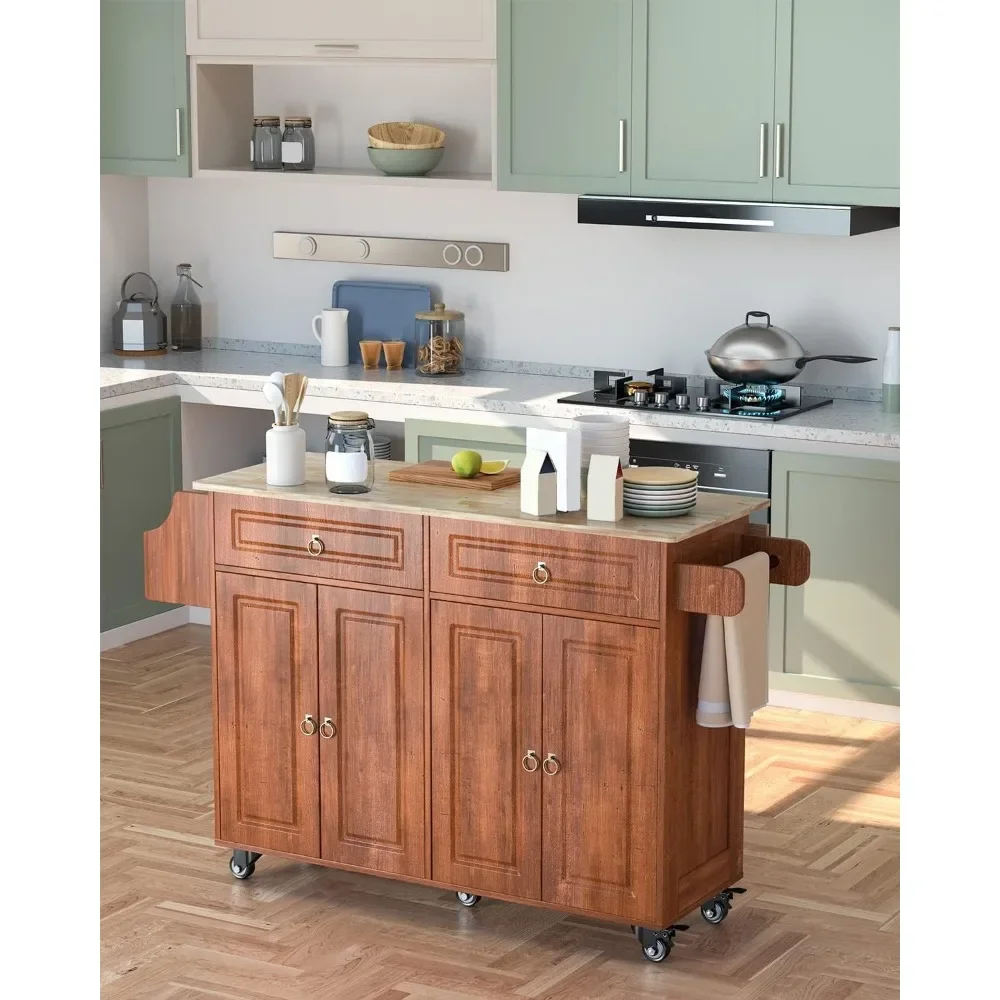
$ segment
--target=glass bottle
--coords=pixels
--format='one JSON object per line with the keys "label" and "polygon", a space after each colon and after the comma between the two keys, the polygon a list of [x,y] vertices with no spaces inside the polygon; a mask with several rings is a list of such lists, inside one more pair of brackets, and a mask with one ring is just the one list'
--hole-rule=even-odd
{"label": "glass bottle", "polygon": [[315,143],[311,117],[305,116],[286,117],[281,147],[282,169],[287,170],[313,170],[315,165]]}
{"label": "glass bottle", "polygon": [[250,156],[252,169],[282,169],[281,153],[282,135],[279,116],[265,116],[255,116],[253,120],[254,124],[250,148]]}
{"label": "glass bottle", "polygon": [[191,275],[192,264],[182,263],[177,265],[179,284],[170,308],[170,348],[179,351],[193,351],[200,350],[202,346],[202,305],[194,286],[203,287]]}
{"label": "glass bottle", "polygon": [[374,423],[364,411],[339,411],[329,414],[328,421],[325,469],[325,476],[330,492],[341,494],[357,494],[371,491],[374,485],[374,446],[371,433]]}

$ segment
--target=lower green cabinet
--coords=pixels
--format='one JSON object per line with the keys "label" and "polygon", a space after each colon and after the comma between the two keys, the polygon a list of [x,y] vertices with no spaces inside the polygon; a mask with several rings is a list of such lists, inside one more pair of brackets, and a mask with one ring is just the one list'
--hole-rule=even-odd
{"label": "lower green cabinet", "polygon": [[524,459],[526,434],[524,428],[504,427],[414,419],[406,419],[405,424],[405,461],[411,463],[433,460],[450,460],[457,450],[470,449],[480,452],[484,460],[509,460],[512,466],[520,467]]}
{"label": "lower green cabinet", "polygon": [[893,705],[899,704],[899,464],[893,462],[775,452],[772,459],[771,531],[774,536],[799,538],[811,549],[811,577],[803,587],[771,587],[770,678],[772,688]]}
{"label": "lower green cabinet", "polygon": [[172,609],[175,605],[147,600],[144,595],[143,533],[161,524],[168,515],[174,493],[181,488],[181,404],[178,398],[170,398],[101,412],[100,469],[101,509],[101,632]]}
{"label": "lower green cabinet", "polygon": [[100,83],[101,173],[149,176],[190,176],[189,107],[185,41],[184,0],[101,0],[101,72]]}

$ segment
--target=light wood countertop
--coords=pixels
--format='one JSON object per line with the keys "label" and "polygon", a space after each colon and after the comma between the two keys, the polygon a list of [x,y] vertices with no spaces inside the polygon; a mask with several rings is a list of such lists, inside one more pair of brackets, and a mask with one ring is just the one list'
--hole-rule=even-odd
{"label": "light wood countertop", "polygon": [[520,491],[518,485],[494,491],[485,491],[389,482],[389,471],[406,463],[377,460],[375,488],[366,494],[342,495],[330,493],[325,481],[323,454],[308,453],[306,457],[307,483],[294,487],[275,487],[266,485],[263,464],[196,481],[192,489],[370,510],[379,510],[516,525],[520,527],[541,526],[551,529],[663,542],[679,542],[744,517],[769,505],[768,500],[757,500],[700,492],[694,512],[680,517],[658,519],[633,517],[627,514],[620,522],[588,521],[585,510],[541,517],[520,512]]}

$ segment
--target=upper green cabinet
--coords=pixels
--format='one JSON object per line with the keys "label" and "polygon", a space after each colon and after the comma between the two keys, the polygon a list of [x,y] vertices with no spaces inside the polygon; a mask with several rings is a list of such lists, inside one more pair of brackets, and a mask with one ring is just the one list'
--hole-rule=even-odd
{"label": "upper green cabinet", "polygon": [[185,52],[184,0],[101,0],[101,172],[149,176],[190,176],[187,64]]}
{"label": "upper green cabinet", "polygon": [[632,71],[632,0],[499,0],[497,43],[498,65],[498,185],[500,189],[610,194],[629,194],[628,150]]}
{"label": "upper green cabinet", "polygon": [[899,0],[500,0],[498,40],[499,122],[499,188],[652,197],[898,206]]}
{"label": "upper green cabinet", "polygon": [[633,100],[633,157],[630,194],[761,201],[771,199],[772,181],[767,159],[774,98],[775,0],[635,0]]}
{"label": "upper green cabinet", "polygon": [[883,205],[899,205],[899,0],[778,0],[775,117],[783,160],[774,176],[774,201]]}

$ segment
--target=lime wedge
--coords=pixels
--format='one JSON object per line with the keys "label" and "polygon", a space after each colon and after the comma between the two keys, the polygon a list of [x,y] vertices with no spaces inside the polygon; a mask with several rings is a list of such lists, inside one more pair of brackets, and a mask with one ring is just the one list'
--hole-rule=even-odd
{"label": "lime wedge", "polygon": [[495,475],[504,471],[509,466],[509,460],[496,460],[483,462],[480,469],[481,473],[487,475]]}

